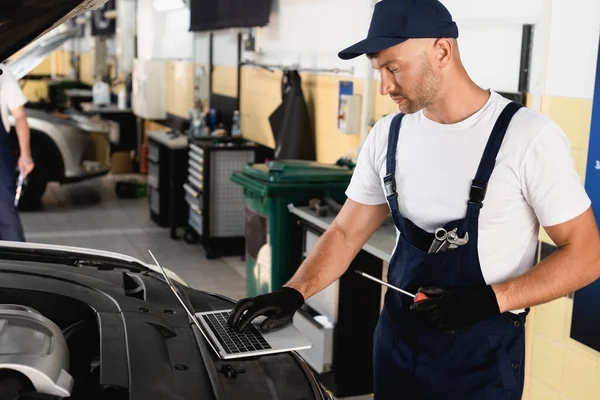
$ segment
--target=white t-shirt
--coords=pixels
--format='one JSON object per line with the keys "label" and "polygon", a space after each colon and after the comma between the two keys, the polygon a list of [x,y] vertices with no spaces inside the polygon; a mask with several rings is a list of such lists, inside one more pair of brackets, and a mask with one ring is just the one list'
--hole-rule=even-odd
{"label": "white t-shirt", "polygon": [[[591,203],[578,175],[568,139],[560,127],[544,114],[523,107],[514,117],[503,140],[480,213],[478,248],[483,275],[488,285],[495,284],[523,274],[534,265],[540,225],[549,226],[567,221],[579,215],[589,208]],[[441,124],[428,119],[422,111],[404,116],[398,141],[396,176],[399,208],[402,215],[426,231],[431,232],[448,222],[465,217],[470,189],[490,134],[497,119],[509,100],[492,91],[490,97],[483,108],[467,119],[455,124]],[[393,115],[389,115],[377,122],[366,140],[359,156],[354,174],[346,193],[349,198],[362,204],[373,205],[387,203],[382,180],[386,173],[386,157],[389,129]]]}
{"label": "white t-shirt", "polygon": [[21,89],[18,82],[14,76],[6,66],[2,65],[0,67],[3,73],[0,76],[0,115],[5,128],[8,133],[10,130],[10,126],[8,118],[9,112],[16,108],[24,105],[27,103],[27,99]]}

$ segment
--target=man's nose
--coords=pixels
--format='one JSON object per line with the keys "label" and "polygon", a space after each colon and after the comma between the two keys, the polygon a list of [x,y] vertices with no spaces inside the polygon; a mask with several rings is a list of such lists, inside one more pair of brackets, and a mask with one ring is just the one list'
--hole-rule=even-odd
{"label": "man's nose", "polygon": [[389,75],[387,74],[381,73],[380,94],[383,96],[389,95],[388,94],[393,92],[395,88],[395,83],[393,78],[386,75]]}

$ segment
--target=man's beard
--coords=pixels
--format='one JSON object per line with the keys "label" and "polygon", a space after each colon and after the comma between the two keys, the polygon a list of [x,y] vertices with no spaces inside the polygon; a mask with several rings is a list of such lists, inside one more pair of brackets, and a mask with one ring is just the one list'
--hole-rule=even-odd
{"label": "man's beard", "polygon": [[415,90],[415,94],[409,98],[405,97],[405,103],[399,106],[401,112],[407,114],[415,113],[429,106],[434,100],[442,84],[442,79],[435,74],[430,64],[428,59],[425,59],[421,65],[416,85],[414,85]]}

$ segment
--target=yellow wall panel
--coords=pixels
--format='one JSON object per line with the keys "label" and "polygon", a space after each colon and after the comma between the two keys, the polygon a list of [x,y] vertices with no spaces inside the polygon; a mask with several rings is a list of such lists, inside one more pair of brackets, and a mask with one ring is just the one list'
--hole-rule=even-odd
{"label": "yellow wall panel", "polygon": [[186,62],[167,62],[167,112],[183,118],[188,118],[189,111],[193,105],[194,85],[193,81],[194,75],[194,71],[193,64]]}
{"label": "yellow wall panel", "polygon": [[[48,86],[46,80],[35,81],[31,80],[22,80],[21,83],[23,92],[27,99],[32,102],[37,102],[43,99],[46,99],[48,95]],[[52,55],[49,55],[43,62],[27,75],[51,75]]]}
{"label": "yellow wall panel", "polygon": [[559,390],[561,389],[561,381],[563,370],[563,362],[565,351],[565,347],[551,340],[545,336],[535,333],[534,338],[532,357],[529,362],[532,364],[531,372],[531,376],[552,387]]}
{"label": "yellow wall panel", "polygon": [[38,102],[43,99],[47,99],[48,95],[48,86],[46,81],[28,81],[24,80],[20,82],[23,84],[22,89],[24,94],[28,101],[33,102]]}
{"label": "yellow wall panel", "polygon": [[[335,76],[301,74],[303,91],[311,120],[314,126],[317,152],[317,161],[331,163],[356,149],[360,144],[360,135],[346,135],[341,133],[337,126],[339,84],[340,80],[351,80]],[[243,136],[249,139],[273,148],[275,144],[269,121],[269,117],[281,103],[281,83],[282,71],[271,72],[255,68],[244,68],[242,72],[241,119],[241,124]],[[363,94],[363,80],[353,80],[355,94]]]}
{"label": "yellow wall panel", "polygon": [[566,133],[570,140],[572,148],[584,149],[588,148],[591,123],[592,105],[592,100],[586,99],[544,96],[542,99],[542,112],[550,116]]}
{"label": "yellow wall panel", "polygon": [[[332,76],[314,76],[303,76],[303,88],[308,106],[309,111],[312,115],[312,119],[315,123],[316,129],[316,138],[317,160],[322,162],[333,163],[342,156],[351,152],[360,145],[360,135],[346,135],[340,132],[338,128],[338,109],[339,87],[340,77]],[[353,93],[363,95],[363,80],[353,80]]]}
{"label": "yellow wall panel", "polygon": [[528,398],[528,400],[561,400],[560,392],[553,388],[545,384],[539,380],[534,378],[532,380]]}
{"label": "yellow wall panel", "polygon": [[71,53],[63,49],[55,51],[56,73],[61,76],[68,76],[71,72],[71,67],[69,58]]}
{"label": "yellow wall panel", "polygon": [[281,102],[281,93],[280,84],[282,76],[282,72],[270,72],[265,70],[254,68],[244,68],[242,71],[241,99],[240,100],[241,128],[243,136],[248,139],[272,148],[274,148],[275,144],[268,118],[278,106]]}
{"label": "yellow wall panel", "polygon": [[539,239],[543,242],[548,244],[555,245],[555,244],[551,238],[549,236],[546,231],[542,228],[540,228]]}
{"label": "yellow wall panel", "polygon": [[93,75],[93,57],[91,53],[82,53],[80,56],[80,77],[82,82],[89,85],[93,85],[95,81],[95,77]]}
{"label": "yellow wall panel", "polygon": [[561,298],[556,300],[536,307],[536,320],[534,331],[558,343],[563,344],[565,343],[567,336],[566,327],[566,321],[568,313],[566,308],[569,306],[569,302],[567,298]]}
{"label": "yellow wall panel", "polygon": [[529,94],[526,94],[526,98],[525,105],[526,107],[531,108],[533,107],[533,95]]}
{"label": "yellow wall panel", "polygon": [[237,67],[219,65],[214,67],[213,74],[213,93],[222,95],[224,96],[237,97],[238,94],[237,89]]}
{"label": "yellow wall panel", "polygon": [[566,352],[565,355],[563,373],[561,384],[561,390],[563,394],[572,399],[583,400],[597,400],[600,392],[600,372],[597,361],[596,363],[583,356],[575,352]]}
{"label": "yellow wall panel", "polygon": [[144,127],[145,131],[172,131],[172,129],[166,126],[160,124],[153,121],[146,120],[145,122],[144,120]]}

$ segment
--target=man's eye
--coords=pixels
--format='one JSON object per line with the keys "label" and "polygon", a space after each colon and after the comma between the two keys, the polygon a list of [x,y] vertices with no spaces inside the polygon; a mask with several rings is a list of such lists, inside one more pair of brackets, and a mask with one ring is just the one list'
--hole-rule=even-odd
{"label": "man's eye", "polygon": [[388,68],[389,71],[395,74],[395,73],[399,72],[398,68]]}

